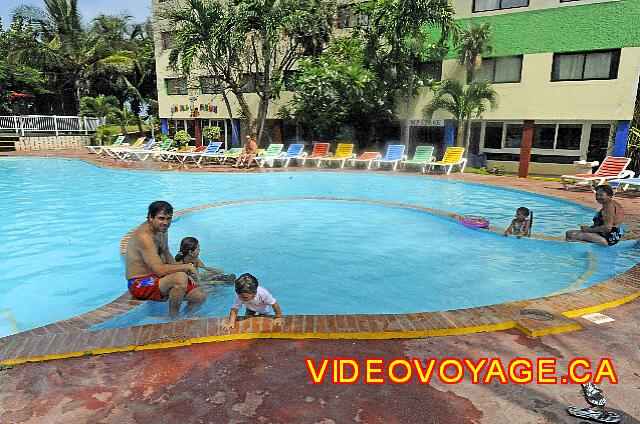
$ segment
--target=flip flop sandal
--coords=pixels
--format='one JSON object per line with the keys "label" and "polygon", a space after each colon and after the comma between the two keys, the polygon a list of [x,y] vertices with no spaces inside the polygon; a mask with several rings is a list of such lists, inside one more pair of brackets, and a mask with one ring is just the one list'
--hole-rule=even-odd
{"label": "flip flop sandal", "polygon": [[574,406],[570,406],[567,410],[569,414],[575,417],[579,418],[583,418],[594,421],[604,423],[616,423],[620,422],[621,418],[617,413],[612,412],[603,410],[588,408],[579,408]]}
{"label": "flip flop sandal", "polygon": [[606,404],[606,400],[602,394],[602,390],[591,382],[585,383],[587,384],[582,384],[582,388],[585,398],[590,405],[597,406],[603,406]]}

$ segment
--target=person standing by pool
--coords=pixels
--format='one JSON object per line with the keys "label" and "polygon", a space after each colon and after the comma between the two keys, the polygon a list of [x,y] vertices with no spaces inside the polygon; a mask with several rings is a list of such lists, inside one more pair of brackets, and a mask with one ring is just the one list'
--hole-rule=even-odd
{"label": "person standing by pool", "polygon": [[584,241],[599,244],[603,246],[612,246],[618,243],[622,236],[621,227],[624,216],[624,211],[621,205],[617,202],[613,200],[614,191],[609,185],[598,185],[595,190],[595,200],[603,206],[593,219],[593,225],[589,226],[585,225],[581,226],[579,230],[571,230],[566,232],[566,241]]}
{"label": "person standing by pool", "polygon": [[258,147],[257,144],[251,135],[247,135],[245,144],[244,144],[242,152],[233,167],[240,168],[243,161],[244,161],[245,165],[244,165],[247,169],[251,167],[252,162],[258,151]]}
{"label": "person standing by pool", "polygon": [[177,319],[183,299],[188,302],[185,312],[190,313],[202,304],[207,296],[204,290],[192,283],[188,277],[187,273],[196,270],[193,263],[177,263],[169,251],[167,233],[170,226],[173,214],[173,207],[166,201],[155,201],[149,205],[147,220],[135,229],[128,242],[125,255],[126,267],[126,275],[129,290],[134,298],[142,300],[169,301],[169,316]]}

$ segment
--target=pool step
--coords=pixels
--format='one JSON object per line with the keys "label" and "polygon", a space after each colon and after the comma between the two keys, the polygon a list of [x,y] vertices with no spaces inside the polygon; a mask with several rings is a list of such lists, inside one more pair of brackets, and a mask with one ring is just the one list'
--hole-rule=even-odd
{"label": "pool step", "polygon": [[16,151],[16,149],[15,144],[19,141],[19,137],[17,136],[0,136],[0,151]]}

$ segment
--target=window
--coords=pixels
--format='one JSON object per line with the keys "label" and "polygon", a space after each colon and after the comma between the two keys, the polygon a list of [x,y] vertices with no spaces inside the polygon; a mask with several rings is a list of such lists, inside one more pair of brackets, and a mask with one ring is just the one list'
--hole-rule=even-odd
{"label": "window", "polygon": [[166,91],[168,95],[187,95],[187,87],[186,78],[166,78],[165,81],[165,85]]}
{"label": "window", "polygon": [[579,150],[582,134],[582,124],[559,124],[556,145],[555,149],[575,150]]}
{"label": "window", "polygon": [[503,127],[503,122],[487,122],[485,126],[484,148],[495,149],[501,149],[502,145]]}
{"label": "window", "polygon": [[175,42],[175,34],[172,32],[162,32],[161,35],[161,46],[162,50],[167,50],[172,48]]}
{"label": "window", "polygon": [[554,149],[555,130],[556,124],[534,124],[533,136],[532,147],[542,149]]}
{"label": "window", "polygon": [[582,124],[535,124],[534,126],[532,147],[541,149],[579,150],[582,136]]}
{"label": "window", "polygon": [[419,62],[416,67],[416,75],[423,80],[423,85],[427,85],[428,81],[431,80],[440,81],[442,74],[442,61],[431,61],[427,62]]}
{"label": "window", "polygon": [[200,83],[201,93],[206,94],[218,94],[223,92],[223,81],[221,77],[213,76],[208,76],[204,77],[200,77]]}
{"label": "window", "polygon": [[295,80],[300,76],[300,72],[298,71],[285,71],[284,74],[284,80],[285,90],[288,91],[296,91],[296,89]]}
{"label": "window", "polygon": [[521,7],[527,7],[529,4],[529,0],[474,0],[473,5],[473,12],[478,12],[496,10],[507,9]]}
{"label": "window", "polygon": [[474,81],[488,80],[494,83],[507,83],[520,82],[523,56],[507,56],[509,57],[487,58],[483,59],[481,66],[476,71],[474,75]]}
{"label": "window", "polygon": [[358,26],[368,26],[368,16],[362,13],[358,13],[355,9],[354,5],[345,5],[338,8],[338,28],[342,29],[345,28],[352,28]]}
{"label": "window", "polygon": [[504,148],[519,148],[521,147],[523,131],[523,124],[507,124],[506,127],[505,137]]}
{"label": "window", "polygon": [[551,81],[583,80],[606,79],[617,79],[620,56],[620,49],[615,50],[575,53],[554,53]]}

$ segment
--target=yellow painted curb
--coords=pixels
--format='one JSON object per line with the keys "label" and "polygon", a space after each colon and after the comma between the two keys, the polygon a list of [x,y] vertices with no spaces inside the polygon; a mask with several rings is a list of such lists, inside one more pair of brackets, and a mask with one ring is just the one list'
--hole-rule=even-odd
{"label": "yellow painted curb", "polygon": [[563,315],[569,318],[572,318],[584,315],[586,314],[598,312],[603,310],[619,306],[640,297],[640,291],[637,292],[623,298],[607,302],[597,305],[574,310],[568,311],[563,313]]}
{"label": "yellow painted curb", "polygon": [[520,324],[516,323],[515,328],[521,331],[527,335],[531,337],[538,337],[546,335],[556,334],[578,330],[582,328],[579,323],[575,323],[559,326],[532,331],[526,328]]}

